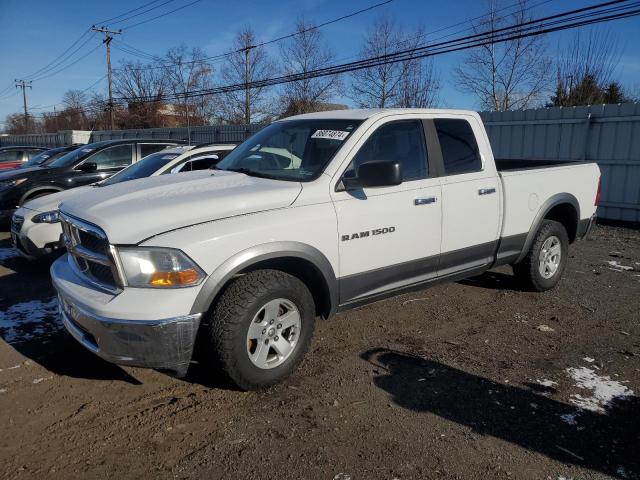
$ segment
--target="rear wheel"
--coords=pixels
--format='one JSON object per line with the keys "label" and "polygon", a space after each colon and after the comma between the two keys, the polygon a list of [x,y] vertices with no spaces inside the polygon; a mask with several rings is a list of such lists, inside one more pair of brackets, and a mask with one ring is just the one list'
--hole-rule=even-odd
{"label": "rear wheel", "polygon": [[535,291],[544,291],[554,288],[559,281],[566,266],[568,254],[568,235],[563,225],[558,222],[550,220],[544,220],[530,248],[522,262],[513,265],[514,275],[528,288]]}
{"label": "rear wheel", "polygon": [[213,310],[208,338],[212,358],[239,387],[246,390],[260,389],[279,382],[291,374],[301,361],[309,346],[313,333],[315,321],[315,308],[312,296],[304,284],[297,278],[284,272],[273,270],[258,270],[244,275],[233,282],[220,297]]}

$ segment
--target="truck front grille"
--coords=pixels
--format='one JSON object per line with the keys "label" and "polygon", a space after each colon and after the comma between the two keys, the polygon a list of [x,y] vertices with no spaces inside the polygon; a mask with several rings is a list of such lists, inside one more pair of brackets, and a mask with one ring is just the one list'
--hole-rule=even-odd
{"label": "truck front grille", "polygon": [[112,256],[109,242],[105,233],[98,227],[61,213],[60,215],[65,245],[77,268],[89,281],[106,290],[113,292],[119,290],[117,268]]}

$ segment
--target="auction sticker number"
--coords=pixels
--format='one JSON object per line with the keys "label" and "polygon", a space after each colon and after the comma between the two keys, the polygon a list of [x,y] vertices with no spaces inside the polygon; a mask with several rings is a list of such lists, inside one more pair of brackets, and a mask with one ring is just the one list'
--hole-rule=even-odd
{"label": "auction sticker number", "polygon": [[313,138],[330,139],[342,141],[348,136],[350,132],[333,130],[318,130],[310,137]]}

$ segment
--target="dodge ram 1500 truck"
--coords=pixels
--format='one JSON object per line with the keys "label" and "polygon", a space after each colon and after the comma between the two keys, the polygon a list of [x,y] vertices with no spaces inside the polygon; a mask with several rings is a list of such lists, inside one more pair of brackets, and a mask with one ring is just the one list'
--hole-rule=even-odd
{"label": "dodge ram 1500 truck", "polygon": [[334,111],[301,115],[276,121],[241,144],[212,171],[153,177],[100,188],[62,202],[60,212],[68,254],[51,265],[52,280],[59,295],[62,321],[73,337],[100,357],[119,364],[149,367],[184,375],[191,361],[197,336],[204,358],[244,389],[262,388],[281,380],[294,370],[310,345],[316,317],[328,318],[340,311],[440,281],[452,281],[479,274],[497,265],[512,264],[515,275],[533,290],[544,291],[556,286],[567,264],[569,244],[585,236],[594,222],[599,186],[599,168],[593,163],[495,160],[480,116],[468,111],[406,109]]}

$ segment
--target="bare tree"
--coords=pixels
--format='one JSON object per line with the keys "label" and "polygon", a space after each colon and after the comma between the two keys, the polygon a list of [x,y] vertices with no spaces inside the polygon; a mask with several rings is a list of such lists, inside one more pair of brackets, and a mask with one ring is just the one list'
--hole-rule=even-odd
{"label": "bare tree", "polygon": [[[455,72],[460,90],[476,95],[482,108],[499,111],[514,110],[527,108],[540,102],[542,96],[549,87],[549,77],[550,61],[546,55],[546,45],[544,36],[533,36],[524,38],[518,38],[499,43],[483,45],[469,51]],[[488,13],[473,27],[475,33],[489,32],[508,25],[516,25],[530,20],[528,0],[519,0],[518,7],[515,12],[502,17],[498,15],[496,0],[488,0]]]}
{"label": "bare tree", "polygon": [[116,94],[127,99],[129,115],[125,116],[126,122],[122,127],[135,128],[146,128],[160,126],[158,112],[163,103],[163,97],[169,89],[166,72],[155,64],[144,65],[140,62],[122,61],[118,69],[114,71],[114,90]]}
{"label": "bare tree", "polygon": [[[223,83],[230,85],[248,85],[257,80],[268,78],[277,69],[263,46],[257,46],[257,41],[253,31],[250,27],[246,27],[237,33],[226,63],[221,72]],[[269,97],[270,91],[269,87],[258,87],[224,93],[221,104],[223,117],[231,123],[248,123],[259,121],[268,115],[273,113],[272,101]]]}
{"label": "bare tree", "polygon": [[593,29],[586,34],[577,31],[573,36],[564,51],[560,51],[556,63],[556,72],[557,78],[555,90],[552,96],[550,105],[557,106],[572,106],[602,103],[621,103],[627,100],[620,83],[612,81],[622,53],[616,38],[610,31]]}
{"label": "bare tree", "polygon": [[188,97],[185,93],[189,91],[209,89],[213,86],[213,67],[206,59],[206,55],[200,48],[196,47],[189,50],[184,44],[179,47],[170,49],[165,56],[164,63],[169,88],[176,98],[180,99],[183,107],[181,113],[184,118],[183,125],[204,125],[211,112],[210,108],[212,101],[211,96],[200,96]]}
{"label": "bare tree", "polygon": [[[288,43],[283,43],[280,50],[281,54],[282,71],[288,75],[299,73],[306,74],[314,70],[328,66],[333,62],[335,57],[332,51],[324,41],[321,32],[311,24],[301,18],[297,21],[296,34]],[[340,75],[334,75],[325,77],[313,78],[305,78],[301,80],[284,84],[281,99],[285,116],[315,111],[319,108],[320,104],[329,102],[336,93],[341,83]]]}
{"label": "bare tree", "polygon": [[[439,86],[432,62],[432,60],[412,58],[405,61],[381,65],[362,70],[354,71],[351,75],[351,88],[350,97],[360,108],[408,107],[431,106],[435,100]],[[364,45],[360,51],[360,58],[376,57],[410,49],[420,44],[423,34],[419,31],[408,34],[401,31],[390,17],[380,17],[375,20],[367,32]]]}

